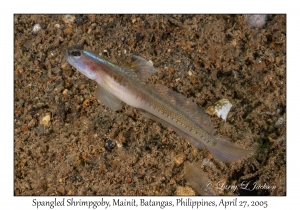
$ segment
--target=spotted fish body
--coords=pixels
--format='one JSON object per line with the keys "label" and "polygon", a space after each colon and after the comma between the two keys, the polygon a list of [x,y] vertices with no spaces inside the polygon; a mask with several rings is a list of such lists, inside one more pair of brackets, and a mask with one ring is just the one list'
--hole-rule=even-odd
{"label": "spotted fish body", "polygon": [[83,49],[82,46],[76,45],[65,50],[65,56],[68,62],[79,71],[89,78],[96,81],[98,85],[96,93],[98,98],[107,106],[115,110],[121,109],[124,103],[136,108],[145,116],[161,123],[165,126],[170,127],[177,133],[188,140],[191,144],[200,149],[207,149],[218,159],[225,162],[232,162],[250,154],[254,150],[245,150],[226,140],[220,138],[215,135],[214,127],[206,113],[194,102],[182,95],[162,85],[147,85],[144,81],[157,70],[147,61],[138,56],[130,55],[134,61],[132,66],[121,65],[117,65],[105,59],[94,53]]}

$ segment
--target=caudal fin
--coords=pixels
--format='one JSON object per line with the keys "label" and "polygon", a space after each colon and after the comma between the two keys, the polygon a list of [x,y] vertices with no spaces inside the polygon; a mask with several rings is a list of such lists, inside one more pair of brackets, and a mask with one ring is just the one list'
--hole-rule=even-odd
{"label": "caudal fin", "polygon": [[216,144],[213,146],[207,148],[213,155],[215,158],[221,161],[228,163],[230,163],[249,155],[256,150],[249,150],[243,149],[237,146],[233,143],[221,138],[216,137]]}

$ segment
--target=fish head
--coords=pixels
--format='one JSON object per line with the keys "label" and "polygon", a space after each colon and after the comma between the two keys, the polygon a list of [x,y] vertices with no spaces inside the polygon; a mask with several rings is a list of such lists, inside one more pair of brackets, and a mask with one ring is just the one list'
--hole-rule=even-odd
{"label": "fish head", "polygon": [[71,65],[79,71],[90,79],[95,80],[99,77],[99,73],[97,63],[93,57],[93,56],[97,56],[88,51],[84,50],[82,45],[76,45],[66,49],[64,54],[66,59],[70,65]]}

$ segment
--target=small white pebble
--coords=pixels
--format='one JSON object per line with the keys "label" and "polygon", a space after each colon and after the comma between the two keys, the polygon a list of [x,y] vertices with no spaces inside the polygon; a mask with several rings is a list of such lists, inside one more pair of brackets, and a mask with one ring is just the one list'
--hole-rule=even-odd
{"label": "small white pebble", "polygon": [[56,24],[54,25],[56,28],[60,28],[60,24]]}
{"label": "small white pebble", "polygon": [[68,89],[65,89],[63,92],[64,96],[65,95],[68,93]]}
{"label": "small white pebble", "polygon": [[148,62],[153,66],[153,61],[149,60]]}
{"label": "small white pebble", "polygon": [[208,159],[204,158],[202,161],[202,165],[204,166],[215,167],[214,163]]}
{"label": "small white pebble", "polygon": [[122,143],[117,141],[116,140],[116,144],[118,148],[119,148],[123,147]]}
{"label": "small white pebble", "polygon": [[73,15],[65,15],[62,17],[63,21],[67,24],[70,24],[74,22],[75,18],[75,16]]}
{"label": "small white pebble", "polygon": [[209,160],[205,158],[204,158],[202,162],[203,167],[204,166],[208,166],[210,162],[210,160]]}
{"label": "small white pebble", "polygon": [[252,15],[247,15],[246,14],[245,19],[247,23],[247,24],[255,28],[259,28],[263,27],[266,23],[267,19],[267,15],[264,14],[260,15],[256,15],[250,14]]}
{"label": "small white pebble", "polygon": [[51,118],[51,117],[50,113],[48,113],[41,119],[40,124],[41,124],[45,126],[47,126]]}
{"label": "small white pebble", "polygon": [[33,27],[33,32],[36,32],[40,30],[41,29],[41,25],[38,23],[37,25],[36,23]]}
{"label": "small white pebble", "polygon": [[232,70],[235,80],[237,77],[237,72],[233,70]]}
{"label": "small white pebble", "polygon": [[275,124],[275,128],[279,128],[283,126],[285,123],[285,118],[284,117],[280,117],[276,122]]}

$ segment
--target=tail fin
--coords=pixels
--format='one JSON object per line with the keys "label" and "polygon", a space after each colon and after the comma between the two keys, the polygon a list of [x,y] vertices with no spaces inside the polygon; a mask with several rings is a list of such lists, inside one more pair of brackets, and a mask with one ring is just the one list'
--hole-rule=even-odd
{"label": "tail fin", "polygon": [[219,160],[224,162],[229,163],[233,162],[246,156],[251,154],[251,153],[255,151],[255,149],[253,150],[246,150],[241,148],[237,146],[233,143],[221,138],[216,137],[216,143],[214,146],[208,147],[207,148],[213,155],[213,156]]}

